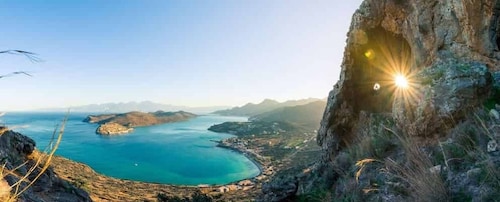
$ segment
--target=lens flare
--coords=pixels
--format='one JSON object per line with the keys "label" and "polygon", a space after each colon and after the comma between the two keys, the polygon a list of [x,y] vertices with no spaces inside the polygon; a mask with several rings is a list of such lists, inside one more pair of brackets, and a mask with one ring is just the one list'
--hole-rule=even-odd
{"label": "lens flare", "polygon": [[369,59],[373,59],[375,55],[373,50],[372,49],[368,49],[370,50],[367,50],[364,54],[365,57]]}
{"label": "lens flare", "polygon": [[408,81],[406,77],[400,74],[395,76],[395,85],[400,88],[406,88],[410,85],[408,85]]}

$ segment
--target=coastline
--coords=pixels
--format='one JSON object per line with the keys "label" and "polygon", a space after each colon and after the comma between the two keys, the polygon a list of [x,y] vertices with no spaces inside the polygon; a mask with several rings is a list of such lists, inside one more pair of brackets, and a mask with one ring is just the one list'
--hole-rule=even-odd
{"label": "coastline", "polygon": [[218,147],[234,151],[242,154],[255,164],[259,169],[259,173],[256,177],[248,178],[246,179],[253,179],[256,183],[260,183],[266,178],[274,174],[274,167],[269,160],[259,154],[253,149],[247,147],[245,143],[240,141],[236,136],[231,138],[227,138],[217,142],[217,147]]}
{"label": "coastline", "polygon": [[[223,142],[225,140],[230,139],[228,138],[221,140],[209,140],[218,144],[215,146],[218,147],[233,151],[242,154],[247,158],[255,165],[257,166],[259,170],[259,174],[257,176],[258,176],[262,174],[264,169],[263,170],[264,163],[259,161],[259,160],[257,157],[247,150],[242,150],[236,147],[228,145],[224,145]],[[247,178],[244,179],[251,179],[256,177],[256,176],[255,177]],[[230,184],[235,182],[230,182],[232,183],[227,183]]]}
{"label": "coastline", "polygon": [[199,192],[213,196],[222,194],[222,202],[227,200],[234,201],[247,200],[256,196],[260,190],[260,186],[255,186],[252,184],[248,186],[244,186],[238,189],[225,191],[221,192],[221,187],[238,187],[245,179],[223,185],[175,185],[150,182],[143,182],[139,181],[115,178],[98,173],[89,166],[83,163],[78,162],[59,156],[54,156],[51,165],[57,175],[63,179],[78,187],[83,189],[88,192],[93,201],[156,201],[158,194],[165,194],[170,196],[187,197]]}
{"label": "coastline", "polygon": [[223,201],[228,200],[238,201],[242,199],[247,200],[251,198],[255,198],[261,191],[262,184],[270,175],[265,175],[270,163],[264,161],[247,149],[244,150],[233,145],[224,145],[223,143],[226,139],[218,141],[213,141],[218,143],[217,147],[234,151],[242,154],[258,167],[260,173],[255,176],[223,184],[176,185],[151,182],[145,182],[133,180],[116,178],[99,173],[94,170],[89,166],[83,163],[74,161],[70,159],[60,156],[55,156],[51,165],[56,173],[62,178],[90,193],[92,200],[97,201],[136,200],[156,200],[156,196],[161,193],[173,196],[185,197],[198,192],[214,196],[222,194]]}
{"label": "coastline", "polygon": [[[220,143],[223,141],[219,141],[217,147],[223,148],[226,149],[242,154],[246,157],[253,163],[257,166],[259,170],[259,174],[257,176],[262,174],[263,170],[263,163],[258,160],[256,156],[252,155],[252,154],[245,150],[241,150],[235,147],[227,146]],[[249,179],[251,178],[247,178],[245,179]],[[254,178],[253,176],[252,178]]]}

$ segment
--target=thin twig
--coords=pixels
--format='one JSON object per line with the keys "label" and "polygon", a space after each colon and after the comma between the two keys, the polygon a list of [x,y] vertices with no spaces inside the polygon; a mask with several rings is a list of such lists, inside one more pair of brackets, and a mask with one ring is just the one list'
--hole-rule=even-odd
{"label": "thin twig", "polygon": [[43,62],[43,60],[42,59],[38,57],[36,53],[20,50],[3,50],[5,51],[0,51],[0,54],[4,54],[21,55],[26,57],[32,62]]}

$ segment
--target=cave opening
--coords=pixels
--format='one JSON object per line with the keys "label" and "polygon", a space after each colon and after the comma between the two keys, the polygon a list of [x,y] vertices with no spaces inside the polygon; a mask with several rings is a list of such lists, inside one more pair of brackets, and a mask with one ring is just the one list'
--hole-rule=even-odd
{"label": "cave opening", "polygon": [[396,82],[395,78],[400,78],[397,76],[408,74],[413,60],[411,49],[406,39],[401,35],[390,32],[380,27],[367,30],[364,33],[363,41],[359,42],[360,45],[351,50],[351,54],[354,58],[353,67],[353,80],[354,106],[356,111],[365,111],[375,113],[388,113],[392,112],[392,106],[396,90]]}

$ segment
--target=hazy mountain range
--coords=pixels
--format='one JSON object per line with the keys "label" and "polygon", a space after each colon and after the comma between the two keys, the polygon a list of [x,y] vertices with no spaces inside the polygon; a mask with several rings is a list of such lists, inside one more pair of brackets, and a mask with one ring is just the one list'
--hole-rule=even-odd
{"label": "hazy mountain range", "polygon": [[[179,111],[181,110],[197,114],[206,114],[211,113],[229,116],[246,116],[259,119],[276,121],[280,117],[285,117],[294,113],[294,117],[299,113],[304,113],[304,116],[311,116],[308,114],[324,110],[324,104],[317,104],[320,103],[325,103],[325,99],[309,98],[307,99],[295,100],[291,100],[283,102],[279,102],[271,99],[266,99],[257,104],[249,103],[240,107],[220,106],[198,107],[191,107],[157,103],[149,101],[95,104],[70,107],[71,112],[85,112],[101,114],[104,113],[124,113],[133,111],[150,112],[155,112],[159,110],[166,111]],[[46,109],[40,109],[36,111],[50,111],[52,112],[67,111],[69,108],[48,108]],[[294,122],[312,122],[307,120],[297,121],[301,118],[297,118],[288,117],[289,121]],[[301,107],[300,106],[309,104],[319,102],[314,105]],[[314,120],[319,119],[314,116]],[[320,121],[311,121],[315,123]]]}
{"label": "hazy mountain range", "polygon": [[317,101],[321,101],[323,99],[313,98],[306,99],[296,100],[291,100],[283,102],[279,102],[271,99],[266,99],[260,103],[256,104],[250,103],[240,107],[236,107],[229,109],[216,111],[213,113],[217,114],[231,116],[249,116],[249,117],[253,116],[267,112],[284,107],[286,107],[302,105]]}
{"label": "hazy mountain range", "polygon": [[[182,110],[198,114],[203,114],[210,113],[217,110],[226,109],[230,108],[230,106],[220,106],[198,107],[194,107],[180,106],[165,104],[157,103],[149,101],[144,101],[140,102],[128,102],[114,103],[94,104],[78,106],[74,106],[69,109],[73,112],[82,112],[105,113],[124,113],[133,111],[150,112],[155,112],[159,110],[166,111],[178,111]],[[36,111],[67,111],[69,108],[48,108],[46,109],[41,109]]]}
{"label": "hazy mountain range", "polygon": [[326,105],[326,101],[320,100],[301,105],[293,106],[283,107],[266,112],[253,116],[248,119],[251,121],[260,121],[271,122],[275,121],[291,123],[296,125],[300,125],[309,127],[314,128],[319,128],[320,122],[322,118]]}

